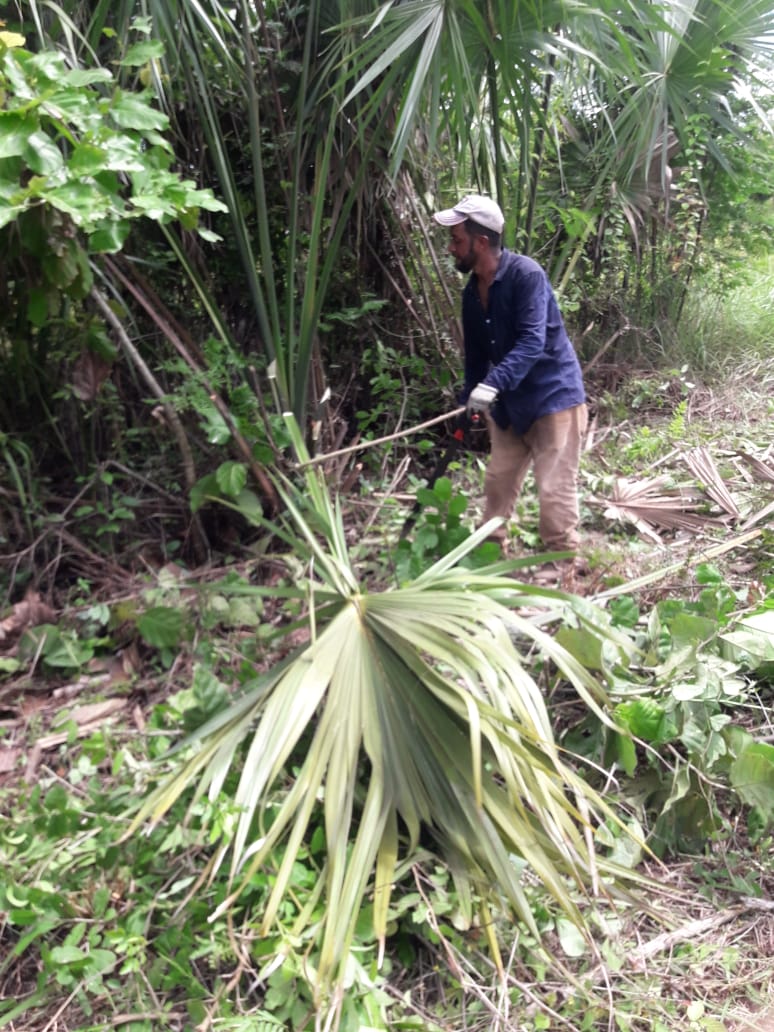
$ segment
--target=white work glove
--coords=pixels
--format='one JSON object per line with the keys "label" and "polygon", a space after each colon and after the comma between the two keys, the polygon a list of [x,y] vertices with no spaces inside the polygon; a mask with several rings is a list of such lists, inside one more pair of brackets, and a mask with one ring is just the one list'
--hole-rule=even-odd
{"label": "white work glove", "polygon": [[467,402],[466,410],[469,416],[476,412],[488,413],[497,398],[497,390],[494,388],[483,383],[479,383],[472,390]]}

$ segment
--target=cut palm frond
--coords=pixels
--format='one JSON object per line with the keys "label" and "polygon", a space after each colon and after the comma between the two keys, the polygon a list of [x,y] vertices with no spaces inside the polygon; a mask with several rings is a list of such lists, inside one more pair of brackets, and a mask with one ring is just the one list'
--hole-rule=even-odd
{"label": "cut palm frond", "polygon": [[745,530],[767,519],[774,514],[774,501],[772,501],[761,510],[751,515],[743,524],[742,529]]}
{"label": "cut palm frond", "polygon": [[706,492],[730,517],[737,519],[740,515],[740,511],[723,480],[708,449],[702,446],[693,449],[683,455],[684,460],[693,474],[699,481]]}
{"label": "cut palm frond", "polygon": [[757,476],[759,480],[771,483],[774,483],[774,466],[758,457],[744,451],[740,451],[736,453],[752,469]]}
{"label": "cut palm frond", "polygon": [[[593,833],[598,821],[617,819],[557,748],[542,693],[514,642],[514,629],[558,669],[605,721],[605,690],[563,647],[518,613],[518,604],[531,589],[493,570],[465,571],[454,564],[492,530],[488,524],[411,584],[369,594],[359,584],[348,554],[340,512],[317,469],[309,468],[302,491],[285,482],[279,485],[287,513],[283,535],[314,572],[308,584],[297,585],[298,597],[315,601],[310,643],[250,685],[242,697],[199,729],[180,751],[181,765],[146,798],[132,826],[159,821],[189,786],[216,798],[233,768],[239,775],[234,801],[238,816],[234,833],[213,859],[217,866],[230,854],[233,893],[221,906],[228,909],[261,866],[272,872],[272,891],[260,919],[262,934],[281,924],[298,852],[322,821],[327,851],[323,871],[322,914],[298,916],[294,929],[318,940],[314,963],[322,995],[342,975],[364,898],[372,893],[375,933],[384,943],[391,891],[399,861],[411,856],[426,835],[432,838],[466,897],[509,904],[518,920],[538,936],[524,881],[524,868],[543,884],[561,910],[583,927],[578,900],[602,882],[613,893],[614,874],[594,852]],[[557,592],[542,593],[546,606],[572,606],[571,600]],[[293,419],[289,420],[299,459],[307,458]],[[618,651],[625,645],[611,630],[610,640]],[[577,600],[581,617],[590,604]]]}
{"label": "cut palm frond", "polygon": [[673,486],[670,477],[666,475],[639,481],[617,478],[610,499],[591,498],[590,503],[604,507],[604,516],[609,519],[632,523],[644,538],[660,544],[661,539],[655,528],[692,531],[697,533],[712,526],[726,526],[726,521],[699,512],[707,505],[706,497],[697,489]]}

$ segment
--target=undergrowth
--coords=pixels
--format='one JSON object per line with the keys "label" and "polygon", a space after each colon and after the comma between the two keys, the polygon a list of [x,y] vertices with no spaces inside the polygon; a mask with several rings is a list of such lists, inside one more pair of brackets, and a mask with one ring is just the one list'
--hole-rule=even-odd
{"label": "undergrowth", "polygon": [[[771,708],[774,691],[772,539],[764,524],[748,545],[706,558],[729,534],[713,527],[697,539],[664,532],[661,546],[635,547],[632,527],[587,502],[610,478],[608,442],[583,463],[591,575],[582,587],[634,652],[626,663],[569,612],[552,630],[580,664],[603,680],[612,700],[612,728],[587,710],[538,654],[530,661],[550,707],[555,733],[586,778],[613,804],[635,838],[611,824],[597,831],[598,853],[651,878],[642,910],[577,896],[594,936],[584,941],[526,870],[521,876],[542,944],[503,907],[492,913],[501,962],[499,971],[486,933],[428,839],[397,871],[383,956],[367,902],[356,925],[339,1025],[340,1029],[509,1030],[558,1029],[729,1032],[764,1005],[774,982],[771,855],[774,784]],[[276,930],[259,932],[261,912],[277,875],[278,854],[254,872],[238,902],[213,919],[230,892],[228,873],[212,863],[238,822],[230,777],[214,800],[181,798],[162,824],[127,838],[128,819],[148,789],[149,763],[170,771],[176,762],[167,750],[227,705],[249,679],[294,648],[304,610],[284,591],[307,574],[294,559],[260,556],[198,578],[171,566],[101,598],[96,584],[81,580],[63,611],[24,629],[15,648],[0,655],[4,707],[0,911],[0,1027],[37,1032],[57,1026],[70,1032],[122,1028],[135,1032],[187,1029],[315,1029],[314,946],[298,919],[317,907],[326,848],[324,827],[318,812],[299,852]],[[362,564],[388,583],[414,577],[466,537],[476,518],[481,467],[462,458],[448,479],[420,491],[416,527],[386,564],[379,550],[394,546],[403,514],[386,499],[379,516],[348,514]],[[711,402],[677,377],[677,395],[648,427],[659,448],[623,449],[630,479],[650,474],[654,458],[669,458],[689,431],[706,440],[698,417]],[[745,519],[760,511],[771,491],[764,482],[743,481],[738,464],[725,471],[738,500],[746,486]],[[536,513],[527,491],[513,539],[526,558],[517,575],[528,576]],[[277,598],[247,603],[243,589],[257,578],[277,586]],[[646,411],[663,398],[644,378],[637,386]],[[298,772],[290,761],[276,808]],[[546,962],[543,945],[560,960],[557,967]],[[632,442],[648,440],[632,423]]]}

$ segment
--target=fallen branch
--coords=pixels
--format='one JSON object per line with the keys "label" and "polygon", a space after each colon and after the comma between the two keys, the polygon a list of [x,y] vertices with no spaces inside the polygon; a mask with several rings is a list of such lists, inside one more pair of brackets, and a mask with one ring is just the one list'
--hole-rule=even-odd
{"label": "fallen branch", "polygon": [[678,943],[696,939],[751,910],[762,910],[770,913],[774,911],[774,902],[766,900],[746,897],[741,901],[740,905],[723,910],[707,918],[693,920],[672,931],[661,933],[648,942],[643,944],[630,955],[629,961],[634,970],[644,970],[647,961],[659,953],[670,950]]}

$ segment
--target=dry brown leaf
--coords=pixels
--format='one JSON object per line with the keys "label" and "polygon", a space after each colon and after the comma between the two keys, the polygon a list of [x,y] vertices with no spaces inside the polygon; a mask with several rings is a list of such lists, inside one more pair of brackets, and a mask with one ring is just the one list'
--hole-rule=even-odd
{"label": "dry brown leaf", "polygon": [[612,506],[608,506],[604,511],[604,517],[611,520],[617,520],[623,523],[629,522],[634,525],[639,532],[645,539],[657,544],[661,544],[661,538],[654,528],[640,518],[630,509],[626,507]]}
{"label": "dry brown leaf", "polygon": [[22,753],[21,748],[12,747],[0,749],[0,773],[8,773],[14,770]]}
{"label": "dry brown leaf", "polygon": [[144,714],[141,705],[134,705],[132,712],[132,718],[136,727],[139,732],[144,733],[147,726]]}
{"label": "dry brown leaf", "polygon": [[15,604],[10,615],[0,621],[0,642],[10,639],[18,638],[24,631],[30,627],[45,623],[52,623],[56,618],[56,612],[42,600],[37,592],[29,591],[21,602]]}
{"label": "dry brown leaf", "polygon": [[91,724],[103,720],[126,707],[127,699],[114,697],[93,703],[89,703],[76,707],[66,715],[66,720],[72,720],[80,726]]}
{"label": "dry brown leaf", "polygon": [[94,401],[97,397],[102,386],[110,374],[113,365],[99,355],[89,349],[84,349],[77,359],[73,370],[71,387],[76,397],[83,401]]}
{"label": "dry brown leaf", "polygon": [[[95,703],[87,704],[75,708],[67,714],[62,715],[62,719],[77,724],[77,736],[82,737],[89,734],[117,713],[126,708],[128,700],[124,698],[111,698]],[[61,732],[54,732],[38,739],[35,745],[41,750],[50,749],[69,740],[71,732],[69,729]]]}

